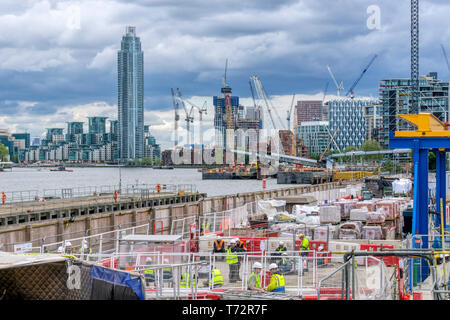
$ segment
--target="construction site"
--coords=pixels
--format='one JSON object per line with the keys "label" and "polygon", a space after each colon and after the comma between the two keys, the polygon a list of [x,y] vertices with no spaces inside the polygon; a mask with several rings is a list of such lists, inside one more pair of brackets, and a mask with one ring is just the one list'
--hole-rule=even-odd
{"label": "construction site", "polygon": [[[356,135],[348,130],[352,115],[334,113],[351,105],[375,127],[377,122],[375,111],[367,116],[363,111],[374,105],[348,101],[327,104],[329,116],[337,125],[323,125],[324,100],[320,105],[318,118],[299,125],[298,111],[291,122],[295,94],[283,120],[269,99],[259,78],[251,75],[249,83],[254,106],[243,110],[227,82],[227,60],[220,95],[214,97],[215,149],[214,161],[217,166],[200,169],[203,180],[262,180],[262,190],[213,196],[200,192],[194,184],[138,184],[130,186],[56,189],[49,193],[5,193],[0,211],[0,300],[273,300],[450,300],[450,240],[448,222],[450,218],[447,154],[450,150],[450,133],[447,119],[421,107],[418,68],[418,0],[411,0],[411,90],[405,94],[409,110],[391,110],[385,148],[377,151],[343,150],[342,145],[356,144]],[[199,114],[200,150],[204,151],[202,122],[208,108],[197,106],[182,96],[181,89],[171,90],[174,109],[175,142],[173,151],[195,164],[193,124],[195,110]],[[260,147],[259,130],[275,130],[280,142],[279,151],[273,142]],[[180,105],[185,113],[186,139],[184,147],[179,145]],[[356,86],[377,57],[376,53],[347,92],[347,98],[353,99]],[[383,172],[381,163],[393,160],[403,170]],[[276,173],[264,173],[268,166],[265,160],[279,163]],[[327,66],[339,96],[344,89]],[[278,188],[267,190],[265,181],[270,178],[276,181]],[[358,163],[356,157],[381,157]],[[253,130],[257,135],[239,134],[243,130]],[[355,127],[365,134],[365,127],[356,122]],[[268,120],[269,128],[263,128],[263,119]],[[238,148],[241,137],[244,145]],[[431,161],[436,169],[430,170]]]}

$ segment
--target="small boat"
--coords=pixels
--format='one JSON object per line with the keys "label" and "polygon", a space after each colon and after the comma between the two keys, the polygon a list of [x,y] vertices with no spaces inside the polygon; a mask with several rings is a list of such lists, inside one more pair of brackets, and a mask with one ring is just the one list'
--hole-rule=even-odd
{"label": "small boat", "polygon": [[68,171],[64,166],[60,166],[55,169],[50,169],[50,171],[62,171],[73,172],[73,170],[69,169]]}

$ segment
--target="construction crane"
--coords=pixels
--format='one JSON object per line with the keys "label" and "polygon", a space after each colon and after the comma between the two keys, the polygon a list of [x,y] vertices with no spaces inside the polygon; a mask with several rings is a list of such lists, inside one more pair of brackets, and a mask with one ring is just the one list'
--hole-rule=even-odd
{"label": "construction crane", "polygon": [[419,0],[411,0],[411,64],[411,76],[412,90],[411,108],[410,113],[415,114],[419,113],[419,63]]}
{"label": "construction crane", "polygon": [[353,84],[346,95],[347,96],[351,96],[353,99],[354,94],[354,90],[357,85],[367,71],[368,69],[372,64],[377,57],[379,55],[375,54],[370,61],[368,65],[364,68],[362,72],[358,78]]}
{"label": "construction crane", "polygon": [[324,103],[326,97],[329,84],[329,81],[328,81],[325,86],[324,92],[323,96],[322,105],[323,107]]}
{"label": "construction crane", "polygon": [[231,102],[231,96],[226,93],[232,92],[227,90],[223,90],[229,88],[227,84],[226,78],[227,74],[228,59],[226,59],[224,75],[222,79],[222,92],[224,93],[225,111],[225,118],[226,128],[229,129],[234,129],[233,112],[233,108]]}
{"label": "construction crane", "polygon": [[198,106],[186,99],[184,99],[190,106],[191,104],[191,109],[192,111],[192,107],[198,110],[199,116],[199,126],[200,144],[202,147],[203,143],[203,127],[202,123],[203,119],[203,113],[206,114],[207,114],[207,110],[206,105],[207,107],[207,101],[204,101],[203,106],[201,107]]}
{"label": "construction crane", "polygon": [[334,139],[339,131],[339,128],[337,128],[329,143],[328,144],[323,153],[322,153],[318,162],[321,162],[324,156],[328,150],[331,144],[334,140]]}
{"label": "construction crane", "polygon": [[[188,110],[187,105],[186,107],[185,101],[182,97],[182,96],[181,92],[179,88],[177,88],[177,97],[181,102],[182,105],[185,112],[186,129],[187,131],[186,137],[187,145],[190,145],[190,139],[191,131],[190,124],[193,123],[194,118],[192,114],[193,112],[193,106]],[[193,136],[192,139],[193,141]]]}
{"label": "construction crane", "polygon": [[263,86],[260,80],[257,76],[252,76],[249,78],[253,81],[256,92],[259,98],[259,99],[264,100],[264,102],[266,106],[267,111],[273,127],[273,129],[277,129],[277,126],[272,115],[272,108],[275,113],[275,114],[281,126],[283,123],[279,115],[278,114],[277,109],[272,106],[267,96]]}
{"label": "construction crane", "polygon": [[441,45],[442,50],[445,60],[445,61],[447,65],[449,72],[450,74],[450,66],[446,52],[445,48],[444,47],[442,43]]}
{"label": "construction crane", "polygon": [[250,91],[251,91],[253,103],[255,108],[258,108],[256,104],[255,96],[254,93],[253,88],[251,82],[251,80],[249,80]]}
{"label": "construction crane", "polygon": [[333,81],[334,82],[337,89],[337,94],[339,98],[340,96],[340,92],[344,90],[343,81],[340,82],[340,84],[338,84],[331,69],[329,65],[326,65],[326,66]]}
{"label": "construction crane", "polygon": [[290,122],[291,118],[291,116],[294,104],[295,96],[295,94],[293,94],[293,95],[290,107],[288,111],[287,112],[287,126],[288,130],[291,130]]}
{"label": "construction crane", "polygon": [[175,96],[175,94],[173,88],[171,88],[171,91],[174,109],[174,147],[176,148],[178,145],[178,122],[180,118],[178,113],[179,111],[179,104]]}

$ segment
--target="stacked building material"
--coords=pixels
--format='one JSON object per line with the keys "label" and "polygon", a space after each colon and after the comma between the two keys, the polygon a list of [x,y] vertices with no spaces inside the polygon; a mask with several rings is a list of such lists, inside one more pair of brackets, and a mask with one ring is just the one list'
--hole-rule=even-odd
{"label": "stacked building material", "polygon": [[339,230],[339,226],[333,225],[329,224],[331,225],[315,227],[314,231],[314,235],[313,240],[324,241],[325,241],[338,238]]}
{"label": "stacked building material", "polygon": [[400,215],[400,208],[399,203],[395,200],[381,200],[383,201],[379,201],[376,205],[376,210],[379,212],[383,212],[386,220],[393,220]]}
{"label": "stacked building material", "polygon": [[341,225],[340,224],[339,233],[339,239],[346,240],[360,239],[361,237],[362,223],[359,221],[354,221],[352,222],[347,222]]}
{"label": "stacked building material", "polygon": [[368,212],[366,215],[366,223],[369,224],[381,224],[385,222],[385,216],[383,212]]}
{"label": "stacked building material", "polygon": [[382,227],[378,225],[379,226],[366,226],[362,227],[362,237],[363,239],[376,240],[380,240],[384,239],[383,236]]}
{"label": "stacked building material", "polygon": [[366,207],[364,207],[360,209],[352,209],[350,212],[350,220],[353,221],[366,221],[368,211]]}
{"label": "stacked building material", "polygon": [[350,216],[350,211],[355,208],[356,208],[356,201],[350,200],[344,200],[340,201],[337,201],[332,204],[340,207],[341,217],[343,219],[348,219]]}
{"label": "stacked building material", "polygon": [[320,224],[337,224],[341,222],[341,208],[338,206],[324,206],[320,208]]}
{"label": "stacked building material", "polygon": [[376,207],[376,200],[367,200],[365,201],[357,202],[355,205],[355,206],[357,209],[366,208],[369,212],[371,211],[375,211]]}

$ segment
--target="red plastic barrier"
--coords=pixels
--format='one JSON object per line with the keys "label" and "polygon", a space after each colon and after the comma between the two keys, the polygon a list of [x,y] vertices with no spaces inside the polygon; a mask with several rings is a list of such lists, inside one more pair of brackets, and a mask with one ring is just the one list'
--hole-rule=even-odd
{"label": "red plastic barrier", "polygon": [[108,268],[113,268],[118,269],[118,258],[114,258],[113,261],[114,266],[112,267],[111,266],[111,259],[110,258],[100,261],[101,265],[104,267]]}
{"label": "red plastic barrier", "polygon": [[423,300],[423,292],[413,292],[413,300]]}
{"label": "red plastic barrier", "polygon": [[[398,265],[399,261],[399,258],[394,256],[385,256],[381,258],[386,265],[387,266],[391,266]],[[363,250],[370,251],[377,251],[381,250],[381,245],[377,244],[361,244],[360,246],[360,250],[363,251]],[[368,265],[372,265],[377,263],[374,259],[369,259],[365,258],[364,260],[364,264],[367,264],[367,259],[368,261]],[[394,249],[394,245],[382,245],[383,249]]]}
{"label": "red plastic barrier", "polygon": [[[220,300],[220,296],[216,294],[208,293],[197,293],[196,301],[197,300]],[[193,299],[192,294],[189,294],[188,297],[189,300],[191,300]]]}

